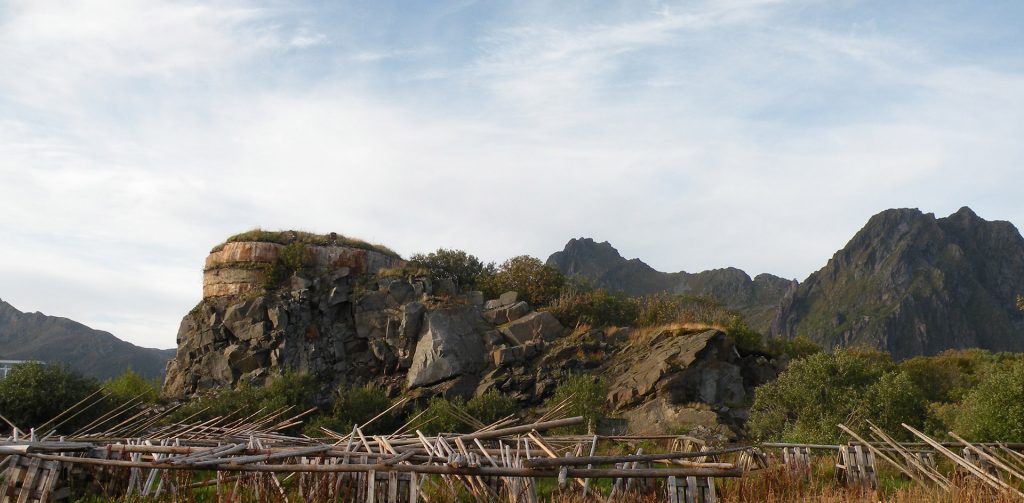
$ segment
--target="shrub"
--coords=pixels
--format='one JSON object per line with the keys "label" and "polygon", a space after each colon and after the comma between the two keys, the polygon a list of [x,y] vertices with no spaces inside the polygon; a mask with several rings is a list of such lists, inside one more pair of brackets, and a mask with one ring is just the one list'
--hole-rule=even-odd
{"label": "shrub", "polygon": [[319,234],[303,231],[290,230],[286,231],[267,231],[259,228],[255,228],[229,237],[224,243],[219,244],[212,249],[210,253],[222,250],[225,244],[233,242],[268,242],[286,245],[293,243],[301,243],[309,245],[339,245],[374,251],[390,256],[398,258],[398,254],[392,250],[382,245],[369,243],[359,239],[349,237],[335,233],[325,234]]}
{"label": "shrub", "polygon": [[585,324],[595,327],[620,326],[635,326],[640,310],[640,300],[634,297],[627,297],[623,295],[610,293],[604,289],[586,290],[576,287],[565,289],[548,309],[562,324],[570,327]]}
{"label": "shrub", "polygon": [[[99,383],[94,379],[83,376],[73,371],[66,365],[60,364],[44,365],[40,363],[30,362],[14,366],[6,378],[0,380],[0,410],[7,419],[24,431],[43,424],[100,389]],[[94,407],[79,416],[60,429],[63,434],[86,424],[104,412],[102,408]]]}
{"label": "shrub", "polygon": [[766,343],[766,349],[768,353],[779,356],[787,356],[792,359],[804,358],[822,351],[822,347],[805,336],[801,335],[791,338],[778,337],[769,339]]}
{"label": "shrub", "polygon": [[870,419],[894,436],[905,439],[907,433],[898,424],[904,422],[920,426],[924,422],[927,404],[923,393],[906,373],[898,371],[888,355],[874,350],[844,349],[831,353],[818,353],[795,361],[774,381],[757,387],[748,423],[749,430],[756,439],[817,443],[835,443],[843,437],[836,424],[842,423],[854,429],[863,429],[865,419]]}
{"label": "shrub", "polygon": [[917,357],[906,360],[899,364],[900,369],[907,373],[917,386],[921,388],[930,402],[958,402],[972,389],[977,386],[985,370],[995,363],[996,357],[987,351],[979,349],[969,349],[967,350],[949,350],[932,357]]}
{"label": "shrub", "polygon": [[471,398],[466,404],[466,412],[484,424],[491,424],[499,420],[514,414],[518,411],[519,407],[516,399],[509,395],[495,390],[491,390],[481,395]]}
{"label": "shrub", "polygon": [[967,393],[960,407],[954,423],[959,434],[972,441],[984,442],[989,441],[1016,442],[1024,441],[1024,363],[1020,361],[1014,361],[995,368],[988,372],[975,388]]}
{"label": "shrub", "polygon": [[[464,404],[462,399],[456,398],[450,401],[440,396],[435,396],[430,399],[423,415],[422,420],[417,429],[428,435],[436,435],[440,433],[462,433],[472,430],[463,420],[459,419],[458,409],[462,408]],[[417,415],[418,411],[414,411],[413,416]]]}
{"label": "shrub", "polygon": [[579,425],[553,429],[553,434],[582,434],[595,431],[599,420],[604,417],[606,409],[607,385],[603,379],[587,375],[577,375],[570,377],[559,385],[555,390],[554,394],[545,401],[545,406],[550,408],[556,406],[564,401],[568,401],[568,406],[563,410],[564,415],[568,417],[583,416],[585,421]]}
{"label": "shrub", "polygon": [[130,369],[116,377],[108,380],[104,384],[104,388],[112,395],[112,399],[118,402],[123,403],[138,397],[145,403],[154,404],[159,401],[160,378],[156,378],[148,380]]}
{"label": "shrub", "polygon": [[645,297],[641,301],[641,306],[637,321],[637,326],[654,326],[672,323],[697,323],[725,327],[732,323],[738,313],[727,308],[719,302],[713,299],[698,296],[661,293]]}
{"label": "shrub", "polygon": [[297,415],[315,406],[318,383],[312,375],[300,373],[288,372],[282,375],[270,378],[262,388],[244,382],[234,389],[221,389],[194,400],[174,412],[171,419],[180,421],[189,416],[193,416],[190,422],[204,421],[219,416],[224,417],[228,416],[239,418],[254,414],[262,409],[262,414],[268,414],[289,406],[293,408],[279,418],[283,420],[292,415]]}
{"label": "shrub", "polygon": [[495,268],[493,263],[484,263],[474,256],[460,250],[440,248],[436,251],[428,254],[415,254],[410,258],[409,266],[415,268],[422,268],[428,271],[429,275],[434,278],[446,278],[451,279],[460,287],[466,289],[475,287],[483,276],[493,274]]}
{"label": "shrub", "polygon": [[[363,425],[392,406],[393,402],[384,390],[371,385],[365,385],[348,388],[340,392],[333,406],[333,417],[343,429],[342,433],[349,432],[354,424]],[[401,415],[395,411],[376,420],[364,429],[364,433],[383,434],[393,432],[395,428],[400,427]]]}
{"label": "shrub", "polygon": [[519,293],[521,300],[525,300],[535,307],[545,306],[557,299],[566,280],[564,276],[558,269],[546,265],[538,259],[524,255],[511,258],[502,263],[493,274],[480,276],[478,287],[491,297],[495,297],[506,291],[515,291]]}

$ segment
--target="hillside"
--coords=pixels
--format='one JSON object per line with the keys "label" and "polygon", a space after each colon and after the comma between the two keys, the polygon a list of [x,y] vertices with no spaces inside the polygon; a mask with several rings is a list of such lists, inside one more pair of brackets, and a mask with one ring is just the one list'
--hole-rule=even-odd
{"label": "hillside", "polygon": [[771,332],[780,336],[804,335],[828,347],[865,344],[887,350],[897,358],[935,354],[946,349],[976,347],[999,351],[1024,351],[1024,314],[1017,310],[1016,299],[1024,287],[1024,239],[1013,225],[1004,221],[986,221],[966,207],[947,217],[939,218],[915,209],[891,209],[877,214],[821,269],[813,274],[786,297]]}
{"label": "hillside", "polygon": [[119,339],[107,332],[92,329],[70,319],[45,315],[41,313],[24,313],[0,299],[0,359],[23,360],[37,360],[47,362],[64,362],[81,373],[101,379],[113,377],[130,368],[147,378],[162,377],[167,361],[174,356],[176,350],[162,350],[139,347]]}
{"label": "hillside", "polygon": [[753,278],[737,268],[723,268],[694,273],[681,272],[669,273],[658,271],[636,258],[627,261],[609,242],[598,243],[589,238],[570,239],[562,251],[551,254],[546,263],[557,268],[567,275],[581,277],[598,287],[631,295],[644,295],[665,292],[690,294],[711,297],[742,313],[752,328],[763,332],[767,331],[775,317],[780,300],[796,282],[768,274],[760,274]]}

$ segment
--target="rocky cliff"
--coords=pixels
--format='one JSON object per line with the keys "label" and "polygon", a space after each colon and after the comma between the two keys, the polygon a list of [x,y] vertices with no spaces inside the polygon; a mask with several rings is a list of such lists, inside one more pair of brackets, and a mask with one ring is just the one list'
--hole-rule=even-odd
{"label": "rocky cliff", "polygon": [[598,287],[631,295],[645,295],[663,292],[688,294],[711,297],[742,313],[750,326],[759,331],[766,332],[775,318],[779,302],[785,294],[796,282],[768,274],[760,274],[752,279],[744,271],[734,268],[715,269],[696,273],[679,272],[673,273],[660,272],[638,259],[626,260],[607,242],[598,243],[589,238],[571,239],[562,251],[556,252],[549,257],[547,264],[555,267],[567,275],[582,277]]}
{"label": "rocky cliff", "polygon": [[1024,239],[1010,222],[984,220],[966,207],[943,219],[914,209],[887,210],[872,217],[861,231],[823,267],[787,295],[771,331],[778,336],[804,335],[829,347],[865,344],[889,351],[897,358],[933,354],[949,348],[977,347],[999,351],[1024,351],[1024,314],[1016,308],[1015,299],[1024,289]]}
{"label": "rocky cliff", "polygon": [[0,359],[31,360],[53,363],[66,363],[73,369],[83,374],[101,379],[113,378],[130,368],[146,378],[162,377],[164,368],[175,351],[139,347],[119,339],[107,332],[94,329],[66,318],[51,316],[40,313],[24,313],[0,299]]}
{"label": "rocky cliff", "polygon": [[[404,267],[400,259],[365,256],[361,260],[336,259],[352,255],[307,245],[305,266],[277,279],[246,274],[279,266],[282,250],[256,242],[238,242],[213,252],[206,264],[219,272],[204,276],[204,299],[181,321],[176,357],[168,364],[164,395],[183,398],[206,389],[262,382],[287,370],[317,375],[325,393],[341,387],[372,383],[389,391],[392,396],[425,397],[438,394],[468,398],[494,389],[515,397],[525,406],[538,405],[570,374],[590,373],[604,376],[613,385],[608,402],[624,415],[651,401],[657,402],[638,422],[645,431],[682,426],[674,418],[737,429],[742,422],[742,411],[753,387],[774,375],[771,364],[755,356],[741,357],[729,337],[720,332],[604,330],[570,333],[551,313],[533,310],[512,291],[486,302],[481,292],[459,292],[450,280],[436,280]],[[693,414],[685,414],[699,401],[711,402]],[[643,343],[650,336],[653,346]]]}

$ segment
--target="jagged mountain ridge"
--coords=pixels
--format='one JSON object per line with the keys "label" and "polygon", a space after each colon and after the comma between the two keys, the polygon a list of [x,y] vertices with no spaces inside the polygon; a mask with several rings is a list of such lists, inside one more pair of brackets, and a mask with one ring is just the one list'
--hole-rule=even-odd
{"label": "jagged mountain ridge", "polygon": [[766,333],[775,318],[779,303],[783,297],[796,283],[770,274],[760,274],[753,278],[740,269],[730,267],[693,273],[681,272],[669,273],[658,271],[636,258],[627,260],[608,242],[599,243],[590,238],[577,238],[569,241],[563,250],[552,254],[546,262],[567,275],[582,277],[598,287],[631,295],[645,295],[664,292],[691,294],[716,298],[727,306],[742,313],[751,327]]}
{"label": "jagged mountain ridge", "polygon": [[873,216],[862,230],[820,270],[813,274],[785,297],[771,332],[778,336],[804,335],[828,347],[865,344],[889,351],[896,358],[934,354],[947,349],[975,347],[998,351],[1024,351],[1024,314],[1016,308],[1016,297],[1024,288],[1024,239],[1011,223],[1003,221],[986,221],[965,206],[949,217],[939,218],[916,209],[891,209]]}
{"label": "jagged mountain ridge", "polygon": [[165,365],[176,354],[174,349],[164,350],[140,347],[121,340],[107,332],[93,329],[85,325],[66,318],[51,316],[40,313],[24,313],[0,299],[0,358],[15,360],[35,360],[50,363],[58,362],[67,363],[73,369],[86,375],[102,379],[114,377],[130,368],[146,378],[163,377]]}

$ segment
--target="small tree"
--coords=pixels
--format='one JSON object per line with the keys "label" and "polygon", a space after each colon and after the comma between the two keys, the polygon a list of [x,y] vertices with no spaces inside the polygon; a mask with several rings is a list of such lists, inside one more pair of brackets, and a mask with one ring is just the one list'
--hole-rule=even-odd
{"label": "small tree", "polygon": [[463,288],[470,288],[475,287],[482,277],[494,273],[494,263],[484,263],[475,256],[461,250],[440,248],[436,251],[428,254],[415,254],[410,259],[410,266],[425,268],[433,278],[450,278]]}
{"label": "small tree", "polygon": [[[73,371],[66,365],[47,365],[31,362],[16,365],[5,379],[0,380],[0,413],[20,428],[26,430],[41,425],[92,394],[101,388],[95,379],[85,377]],[[83,425],[104,411],[93,408],[64,427],[62,431],[69,431],[75,427]]]}
{"label": "small tree", "polygon": [[491,424],[499,420],[514,414],[519,410],[518,403],[515,398],[507,394],[495,390],[491,390],[483,394],[472,398],[466,403],[466,412],[476,419],[485,424]]}
{"label": "small tree", "polygon": [[482,277],[480,287],[488,294],[495,296],[506,291],[515,291],[519,293],[522,299],[534,306],[545,306],[557,299],[566,280],[564,276],[558,269],[546,265],[537,258],[524,255],[511,258],[507,260],[499,266],[494,274]]}
{"label": "small tree", "polygon": [[[393,402],[384,390],[372,385],[367,385],[348,388],[340,392],[338,397],[333,406],[333,416],[340,428],[346,432],[356,424],[363,425],[392,406]],[[393,412],[377,419],[366,428],[365,433],[391,433],[399,426],[400,414]]]}
{"label": "small tree", "polygon": [[987,441],[1018,442],[1024,441],[1024,373],[1024,361],[1011,361],[991,369],[974,389],[968,392],[959,408],[957,416],[954,422],[957,432],[969,440],[983,442]]}
{"label": "small tree", "polygon": [[159,400],[160,379],[156,378],[148,380],[132,370],[128,369],[120,375],[114,378],[107,380],[104,384],[104,388],[111,394],[113,399],[121,403],[137,398],[148,404],[156,404]]}
{"label": "small tree", "polygon": [[595,431],[599,420],[604,417],[606,411],[607,385],[602,378],[586,375],[578,375],[570,377],[559,385],[552,396],[545,401],[545,407],[554,407],[568,400],[568,406],[563,410],[568,417],[581,416],[585,419],[583,424],[555,429],[553,432],[559,434],[582,434]]}

